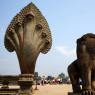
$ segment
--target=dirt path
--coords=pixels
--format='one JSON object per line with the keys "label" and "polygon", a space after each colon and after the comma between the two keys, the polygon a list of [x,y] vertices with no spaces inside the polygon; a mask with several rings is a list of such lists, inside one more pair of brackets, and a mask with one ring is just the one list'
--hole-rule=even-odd
{"label": "dirt path", "polygon": [[35,90],[33,95],[69,95],[67,93],[72,91],[71,85],[66,84],[64,85],[52,85],[38,86],[38,89],[40,90]]}

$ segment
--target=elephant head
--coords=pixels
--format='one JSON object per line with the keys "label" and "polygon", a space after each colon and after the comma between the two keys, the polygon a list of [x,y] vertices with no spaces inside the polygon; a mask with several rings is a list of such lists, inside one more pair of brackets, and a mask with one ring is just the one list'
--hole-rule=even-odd
{"label": "elephant head", "polygon": [[30,3],[30,4],[23,8],[13,19],[8,27],[6,31],[4,42],[5,46],[5,48],[10,52],[16,51],[16,53],[18,58],[21,71],[22,74],[28,74],[26,73],[32,74],[34,73],[36,61],[38,56],[39,56],[40,52],[45,54],[46,53],[50,50],[52,43],[51,32],[49,28],[48,24],[46,20],[37,7],[32,3]]}

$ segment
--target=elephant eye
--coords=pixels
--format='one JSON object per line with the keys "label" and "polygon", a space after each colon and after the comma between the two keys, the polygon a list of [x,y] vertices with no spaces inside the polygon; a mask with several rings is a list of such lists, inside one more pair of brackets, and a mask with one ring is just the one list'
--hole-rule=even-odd
{"label": "elephant eye", "polygon": [[36,27],[37,30],[42,30],[42,25],[41,24],[37,24]]}

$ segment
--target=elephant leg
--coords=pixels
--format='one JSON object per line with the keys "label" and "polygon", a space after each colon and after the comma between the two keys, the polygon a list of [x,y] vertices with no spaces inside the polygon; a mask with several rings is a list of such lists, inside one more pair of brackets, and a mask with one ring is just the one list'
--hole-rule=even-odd
{"label": "elephant leg", "polygon": [[79,82],[79,76],[77,71],[76,68],[75,64],[74,63],[76,62],[74,62],[70,65],[69,65],[68,69],[68,73],[72,84],[73,92],[76,93],[81,91],[80,85]]}

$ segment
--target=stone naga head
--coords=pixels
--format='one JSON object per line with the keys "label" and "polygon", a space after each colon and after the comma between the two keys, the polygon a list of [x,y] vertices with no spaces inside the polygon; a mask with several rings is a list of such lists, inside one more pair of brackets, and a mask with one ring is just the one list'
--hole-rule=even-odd
{"label": "stone naga head", "polygon": [[40,52],[45,54],[46,53],[50,50],[52,43],[51,32],[49,28],[48,24],[46,20],[41,13],[37,7],[32,3],[30,3],[30,4],[23,8],[13,19],[8,27],[6,31],[4,42],[5,46],[6,49],[10,52],[16,51],[16,53],[18,58],[21,71],[22,74],[33,74],[35,69],[35,66],[37,58],[40,53]]}

